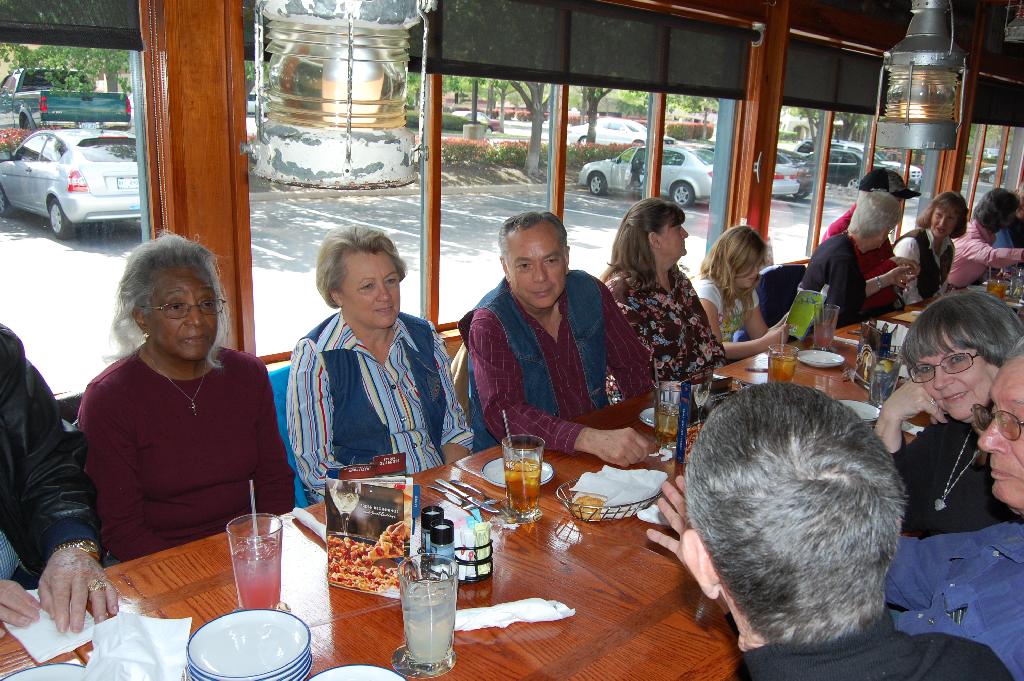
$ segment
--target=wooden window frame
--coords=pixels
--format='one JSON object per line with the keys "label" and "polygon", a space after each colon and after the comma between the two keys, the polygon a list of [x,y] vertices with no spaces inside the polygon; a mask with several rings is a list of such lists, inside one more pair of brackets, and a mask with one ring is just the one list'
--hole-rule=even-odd
{"label": "wooden window frame", "polygon": [[[223,283],[232,313],[228,345],[253,353],[255,337],[248,171],[248,160],[241,148],[246,138],[242,0],[211,3],[198,0],[139,0],[146,88],[146,142],[149,154],[150,222],[154,233],[165,230],[201,240],[219,259]],[[601,0],[610,3],[749,28],[753,21],[767,24],[766,49],[749,62],[747,96],[738,105],[726,222],[734,225],[744,218],[766,236],[771,202],[771,181],[753,182],[750,170],[760,152],[762,178],[773,177],[786,48],[790,32],[823,37],[823,41],[885,50],[902,37],[901,32],[878,22],[851,21],[848,11],[821,8],[808,0],[734,0],[726,10],[715,0],[665,0]],[[424,175],[424,310],[429,320],[438,322],[440,247],[440,99],[433,96],[426,120],[429,152]],[[965,88],[967,103],[963,120],[969,122],[978,72],[983,64],[990,74],[1020,82],[1017,60],[982,55],[987,1],[979,3],[971,44],[979,46],[971,52]],[[552,176],[549,182],[549,209],[563,215],[565,206],[565,135],[557,125],[552,134]],[[944,152],[935,192],[960,186],[968,137],[962,127],[956,149]],[[649,145],[648,196],[658,195],[663,145],[655,142]],[[663,137],[665,94],[655,93],[653,141]],[[559,86],[563,95],[554,116],[566,116],[567,86]],[[430,76],[436,90],[441,77]]]}

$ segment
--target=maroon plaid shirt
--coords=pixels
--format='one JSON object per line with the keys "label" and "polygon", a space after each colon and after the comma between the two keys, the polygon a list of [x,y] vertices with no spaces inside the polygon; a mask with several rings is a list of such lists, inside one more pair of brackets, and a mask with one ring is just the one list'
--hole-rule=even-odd
{"label": "maroon plaid shirt", "polygon": [[[515,301],[520,313],[534,332],[544,357],[558,407],[559,416],[554,416],[528,404],[525,398],[521,367],[509,347],[505,331],[499,319],[488,309],[477,309],[471,323],[469,348],[477,390],[488,430],[499,439],[505,434],[502,410],[507,415],[509,430],[515,433],[527,433],[544,438],[547,449],[574,452],[576,439],[584,426],[567,421],[595,409],[588,393],[582,362],[568,323],[566,296],[564,292],[558,302],[561,318],[557,341]],[[642,344],[618,308],[609,291],[600,286],[606,337],[606,358],[608,370],[616,376],[624,396],[628,399],[652,390],[652,373],[649,350]]]}

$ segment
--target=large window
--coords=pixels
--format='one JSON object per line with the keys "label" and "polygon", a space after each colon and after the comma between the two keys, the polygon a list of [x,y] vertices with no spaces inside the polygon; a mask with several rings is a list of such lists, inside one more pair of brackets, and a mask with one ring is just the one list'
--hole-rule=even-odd
{"label": "large window", "polygon": [[[548,207],[548,167],[552,86],[544,83],[453,77],[442,77],[442,98],[443,102],[441,154],[441,242],[439,320],[446,322],[456,321],[502,278],[497,239],[498,228],[508,216],[525,211],[545,211]],[[477,126],[471,125],[473,92],[477,95]]]}
{"label": "large window", "polygon": [[[8,66],[0,74],[0,190],[0,290],[4,291],[0,322],[12,329],[23,340],[27,354],[55,392],[79,391],[105,367],[112,350],[108,341],[116,288],[122,273],[125,256],[148,235],[144,148],[136,139],[136,122],[144,120],[138,52],[49,46],[1,44],[0,61]],[[61,120],[55,93],[45,114],[38,111],[39,96],[53,88],[62,96],[74,99],[80,110],[76,120]]]}
{"label": "large window", "polygon": [[[401,287],[401,310],[417,316],[421,313],[420,263],[422,220],[420,181],[394,189],[340,190],[297,187],[270,181],[257,175],[250,163],[249,188],[256,354],[266,355],[291,350],[295,343],[332,312],[318,293],[315,278],[317,253],[325,235],[333,228],[358,225],[381,229],[392,239],[407,266],[407,276]],[[415,102],[418,95],[419,78],[410,78],[407,93],[408,128],[417,131],[419,119]],[[250,138],[256,135],[255,103],[246,114]]]}

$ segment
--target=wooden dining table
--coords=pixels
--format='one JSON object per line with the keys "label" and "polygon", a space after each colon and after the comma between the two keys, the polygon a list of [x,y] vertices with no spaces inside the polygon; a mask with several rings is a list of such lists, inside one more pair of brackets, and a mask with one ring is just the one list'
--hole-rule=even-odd
{"label": "wooden dining table", "polygon": [[[678,558],[646,538],[647,523],[635,517],[591,523],[573,518],[554,495],[559,485],[601,468],[602,462],[590,455],[545,452],[555,477],[541,488],[542,519],[513,529],[495,526],[493,577],[480,583],[459,585],[458,608],[482,607],[532,597],[561,601],[576,611],[574,616],[554,622],[516,624],[455,634],[456,663],[448,679],[684,679],[713,681],[735,678],[741,657],[734,632],[718,603],[707,599]],[[285,519],[281,600],[311,628],[314,674],[335,666],[357,663],[389,667],[393,651],[403,643],[402,611],[398,600],[327,586],[326,555],[322,541],[287,515]],[[236,595],[226,535],[220,534],[108,568],[108,577],[120,593],[122,610],[162,618],[191,618],[191,630],[236,608]],[[438,478],[468,481],[495,498],[504,492],[481,475],[483,464],[502,455],[496,447],[451,464],[414,475],[415,481],[423,486]],[[654,431],[639,422],[638,413],[653,404],[650,395],[613,405],[577,420],[602,430],[632,426],[652,436]],[[9,635],[0,640],[0,675],[36,665],[16,640]],[[637,467],[664,469],[672,477],[676,463],[653,456]],[[91,646],[86,645],[60,659],[87,661]],[[427,501],[440,501],[440,497],[424,487],[421,492]],[[323,519],[323,504],[309,509]]]}

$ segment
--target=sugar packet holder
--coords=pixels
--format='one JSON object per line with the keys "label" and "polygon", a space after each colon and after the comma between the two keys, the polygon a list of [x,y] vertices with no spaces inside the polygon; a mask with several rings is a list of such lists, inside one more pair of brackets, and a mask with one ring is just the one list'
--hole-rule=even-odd
{"label": "sugar packet holder", "polygon": [[469,527],[460,528],[458,545],[455,549],[455,560],[459,567],[459,581],[470,583],[478,582],[490,578],[493,571],[493,544],[490,537],[491,524],[487,522],[479,522]]}

